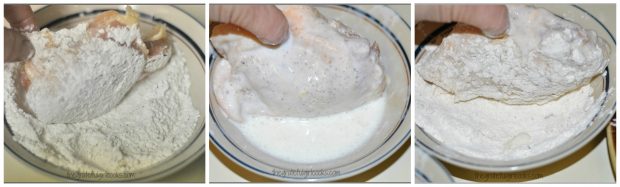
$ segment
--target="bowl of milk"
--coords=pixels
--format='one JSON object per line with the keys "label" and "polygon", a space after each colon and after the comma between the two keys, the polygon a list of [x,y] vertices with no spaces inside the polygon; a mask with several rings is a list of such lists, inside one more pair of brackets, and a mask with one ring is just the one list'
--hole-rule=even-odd
{"label": "bowl of milk", "polygon": [[[322,14],[329,18],[336,19],[370,40],[376,42],[381,52],[380,60],[386,80],[385,89],[379,98],[367,102],[361,106],[349,111],[324,116],[309,118],[277,117],[251,117],[242,122],[229,119],[212,92],[210,92],[210,142],[229,159],[246,169],[262,176],[281,181],[312,182],[333,181],[347,178],[366,171],[380,163],[392,154],[410,138],[410,61],[410,25],[392,10],[384,6],[315,5],[314,7]],[[221,58],[211,45],[210,66]]]}
{"label": "bowl of milk", "polygon": [[[416,89],[416,144],[424,151],[448,163],[468,169],[492,172],[509,172],[522,171],[547,165],[568,156],[585,145],[601,132],[615,112],[615,38],[606,25],[589,11],[593,8],[582,5],[532,5],[536,8],[543,8],[552,13],[543,15],[559,17],[555,21],[575,23],[597,35],[610,49],[608,65],[602,68],[601,73],[594,76],[585,84],[551,101],[538,104],[529,104],[513,105],[486,98],[475,98],[470,100],[457,102],[453,95],[437,86],[423,80],[416,74]],[[432,32],[416,50],[416,63],[424,63],[439,48],[437,44],[452,33],[459,25],[447,24]],[[542,27],[553,27],[548,25],[535,25]],[[529,42],[535,46],[537,42]],[[570,80],[570,75],[565,77]]]}

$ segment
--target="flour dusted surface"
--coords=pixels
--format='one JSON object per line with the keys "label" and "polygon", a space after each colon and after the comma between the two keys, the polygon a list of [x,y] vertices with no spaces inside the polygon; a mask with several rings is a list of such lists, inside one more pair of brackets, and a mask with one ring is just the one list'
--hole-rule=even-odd
{"label": "flour dusted surface", "polygon": [[73,28],[64,29],[54,32],[45,29],[26,34],[37,52],[32,59],[24,64],[26,73],[22,75],[28,77],[31,83],[26,92],[23,107],[41,121],[51,123],[70,123],[79,122],[95,118],[109,111],[117,105],[140,77],[147,61],[139,51],[130,47],[132,41],[140,41],[140,32],[136,25],[128,27],[110,28],[109,39],[105,40],[98,37],[89,36],[87,30],[87,23],[82,23]]}
{"label": "flour dusted surface", "polygon": [[416,124],[420,127],[429,135],[448,147],[463,154],[484,159],[501,160],[511,160],[524,158],[542,153],[557,146],[585,129],[600,107],[591,95],[593,91],[589,85],[583,87],[560,98],[542,105],[510,105],[497,101],[481,98],[465,102],[454,102],[454,96],[441,88],[426,82],[416,74],[415,111]]}
{"label": "flour dusted surface", "polygon": [[[586,128],[599,110],[604,95],[600,95],[594,99],[591,85],[586,85],[564,95],[556,100],[540,105],[536,104],[526,105],[513,105],[491,99],[480,98],[459,102],[455,95],[438,86],[426,81],[419,75],[417,70],[415,74],[415,113],[416,125],[423,129],[426,134],[434,138],[449,148],[466,155],[483,159],[500,160],[511,160],[520,159],[540,154],[552,149],[578,134]],[[427,46],[426,50],[431,53],[436,50],[436,46]],[[424,56],[420,61],[424,61],[431,56]]]}
{"label": "flour dusted surface", "polygon": [[455,94],[455,101],[465,101],[480,97],[495,99],[510,104],[542,104],[553,100],[590,82],[591,78],[601,73],[610,61],[610,50],[609,45],[593,31],[571,22],[562,19],[543,9],[525,6],[509,5],[510,28],[507,32],[508,36],[503,39],[490,39],[478,34],[472,34],[463,26],[457,25],[452,33],[444,39],[439,47],[428,60],[416,64],[416,68],[423,78]]}
{"label": "flour dusted surface", "polygon": [[190,82],[185,60],[182,53],[175,51],[168,65],[135,84],[118,106],[110,111],[92,120],[71,124],[45,124],[19,108],[15,102],[15,82],[14,75],[17,69],[17,64],[5,64],[5,105],[6,119],[14,135],[14,140],[36,155],[54,164],[70,170],[86,172],[94,171],[101,172],[127,172],[147,168],[170,157],[186,145],[194,131],[199,115],[197,110],[193,107],[189,93]]}

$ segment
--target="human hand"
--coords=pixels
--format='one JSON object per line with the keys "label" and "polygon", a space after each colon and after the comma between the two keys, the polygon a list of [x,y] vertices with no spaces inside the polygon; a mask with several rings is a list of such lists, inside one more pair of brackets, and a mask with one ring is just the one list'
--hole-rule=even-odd
{"label": "human hand", "polygon": [[5,11],[4,15],[6,19],[11,25],[12,29],[4,28],[4,62],[16,62],[25,60],[33,56],[34,50],[31,43],[25,36],[20,33],[20,31],[30,31],[38,29],[34,22],[34,14],[29,5],[4,5]]}
{"label": "human hand", "polygon": [[286,18],[279,9],[272,5],[210,5],[209,10],[209,18],[213,21],[234,24],[241,27],[254,34],[263,44],[275,45],[279,44],[287,40],[289,27]]}
{"label": "human hand", "polygon": [[494,38],[498,38],[503,36],[508,27],[508,14],[507,7],[503,5],[423,5],[415,5],[415,18],[416,23],[423,20],[441,22],[450,22],[454,21],[461,22],[480,28],[487,37]]}
{"label": "human hand", "polygon": [[34,50],[32,45],[28,38],[23,35],[18,31],[11,29],[4,28],[4,63],[11,62],[18,62],[23,61],[30,58],[34,55]]}

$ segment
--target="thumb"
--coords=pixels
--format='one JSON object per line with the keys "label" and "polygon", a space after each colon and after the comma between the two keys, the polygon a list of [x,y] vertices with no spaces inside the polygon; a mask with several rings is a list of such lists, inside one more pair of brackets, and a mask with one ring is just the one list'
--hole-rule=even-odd
{"label": "thumb", "polygon": [[487,36],[492,37],[502,36],[508,27],[508,11],[506,6],[502,5],[415,5],[416,17],[416,23],[418,20],[424,20],[442,22],[450,22],[454,21],[461,22],[480,28]]}
{"label": "thumb", "polygon": [[14,30],[4,28],[4,62],[17,62],[26,60],[30,58],[34,55],[34,50],[32,45],[28,38],[23,35],[19,32]]}
{"label": "thumb", "polygon": [[21,31],[28,31],[39,30],[35,24],[34,18],[34,14],[30,6],[31,5],[4,5],[4,16],[10,24],[13,29],[17,29]]}
{"label": "thumb", "polygon": [[263,43],[271,45],[276,45],[285,41],[288,37],[288,23],[285,17],[279,9],[272,5],[210,5],[209,10],[209,17],[212,21],[235,24],[247,30],[255,35]]}

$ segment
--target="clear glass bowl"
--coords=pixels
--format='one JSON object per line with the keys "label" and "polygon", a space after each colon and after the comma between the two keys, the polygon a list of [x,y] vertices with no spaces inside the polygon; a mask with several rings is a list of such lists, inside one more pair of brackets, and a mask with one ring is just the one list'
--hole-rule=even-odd
{"label": "clear glass bowl", "polygon": [[[595,78],[591,84],[596,92],[592,96],[597,96],[605,91],[609,91],[603,103],[600,111],[594,118],[589,126],[584,130],[569,140],[545,153],[522,159],[506,161],[488,160],[473,157],[459,153],[443,145],[432,137],[426,134],[423,129],[416,125],[415,129],[416,145],[419,145],[421,149],[446,162],[465,168],[484,171],[495,172],[510,172],[526,170],[546,165],[563,158],[569,155],[579,149],[590,141],[603,130],[608,122],[615,112],[616,99],[615,87],[616,83],[615,64],[616,60],[615,51],[615,40],[613,36],[603,24],[595,17],[584,9],[576,5],[535,5],[533,6],[545,8],[557,15],[571,21],[577,23],[586,28],[595,30],[599,36],[606,40],[611,46],[612,56],[610,63],[603,74]],[[453,24],[446,24],[435,31],[426,38],[416,49],[416,60],[421,59],[426,53],[424,48],[427,43],[440,43],[442,36],[446,36],[452,28]]]}
{"label": "clear glass bowl", "polygon": [[452,183],[454,182],[451,175],[445,167],[438,161],[433,157],[425,152],[425,151],[421,149],[416,145],[415,148],[415,184],[426,183]]}
{"label": "clear glass bowl", "polygon": [[[52,164],[38,157],[27,150],[14,140],[8,124],[5,119],[4,138],[5,148],[20,160],[32,167],[59,178],[70,181],[90,181],[109,182],[132,181],[152,181],[169,175],[186,166],[204,153],[205,145],[205,138],[204,93],[205,79],[204,54],[205,28],[203,24],[179,8],[171,6],[143,5],[131,6],[141,14],[140,26],[148,30],[157,22],[166,24],[169,34],[182,52],[186,55],[187,64],[191,82],[190,93],[194,107],[199,110],[200,116],[196,128],[185,146],[168,158],[151,167],[137,171],[133,171],[131,177],[125,177],[105,176],[76,178],[73,172]],[[50,5],[35,11],[35,20],[40,27],[55,30],[72,26],[87,20],[100,12],[113,9],[123,13],[126,5]]]}
{"label": "clear glass bowl", "polygon": [[[377,42],[381,51],[381,60],[385,73],[389,80],[385,90],[388,96],[388,105],[384,117],[384,123],[374,134],[370,141],[363,147],[344,157],[326,162],[311,164],[303,164],[288,162],[274,157],[253,146],[223,114],[214,96],[210,92],[210,141],[231,160],[248,170],[272,179],[284,181],[312,182],[331,181],[349,177],[370,169],[387,158],[410,138],[410,114],[409,110],[410,102],[410,65],[409,60],[410,52],[410,26],[392,10],[384,6],[368,5],[355,6],[341,5],[315,5],[318,10],[328,17],[337,19],[351,27],[365,37]],[[286,175],[277,175],[272,171],[309,170],[328,171],[324,173],[315,173],[310,176]],[[210,65],[219,57],[211,46],[210,53]]]}

